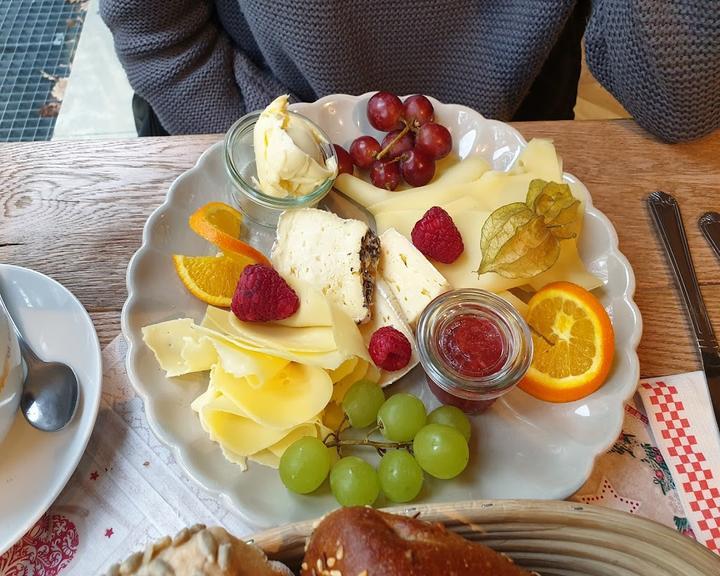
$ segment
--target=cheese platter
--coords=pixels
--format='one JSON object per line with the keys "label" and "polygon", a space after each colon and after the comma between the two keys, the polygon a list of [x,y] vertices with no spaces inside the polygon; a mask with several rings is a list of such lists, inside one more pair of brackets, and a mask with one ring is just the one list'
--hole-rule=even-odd
{"label": "cheese platter", "polygon": [[[332,95],[314,102],[291,105],[295,126],[302,120],[337,146],[298,158],[292,177],[256,170],[251,178],[244,173],[233,130],[172,185],[165,202],[147,221],[141,246],[128,267],[128,299],[123,311],[123,331],[129,343],[128,375],[143,399],[151,429],[171,447],[183,468],[210,491],[225,496],[256,527],[315,517],[341,503],[385,505],[405,497],[391,486],[383,461],[390,453],[404,471],[419,465],[421,479],[410,499],[431,502],[487,498],[566,498],[584,483],[596,457],[611,445],[621,428],[624,401],[633,393],[639,376],[636,348],[641,332],[640,315],[633,301],[634,278],[609,221],[594,207],[588,190],[574,177],[564,172],[551,141],[525,142],[513,128],[460,106],[431,101],[435,122],[448,130],[452,145],[428,167],[426,150],[443,143],[443,132],[433,140],[416,129],[378,130],[372,120],[372,93],[360,96]],[[293,483],[291,454],[315,449],[308,438],[333,451],[316,482]],[[359,381],[384,390],[371,419],[379,428],[357,426],[366,405],[354,411],[346,397]],[[581,342],[588,332],[596,349],[584,369],[557,376],[558,351]],[[367,495],[342,493],[349,477],[368,472],[352,458],[368,465],[372,485],[377,465],[381,490]],[[331,171],[331,185],[306,204],[286,186],[289,181],[314,175],[322,189]],[[426,447],[439,439],[450,445],[459,437],[457,456],[437,467]],[[371,222],[326,210],[343,196],[371,215]],[[447,432],[455,420],[440,405],[451,404],[470,414],[467,435]],[[261,212],[242,187],[261,185],[252,178],[274,181]],[[197,271],[209,267],[226,280],[222,291],[210,294]],[[412,132],[415,148],[377,164]],[[416,428],[405,435],[413,400],[424,406]],[[263,140],[278,158],[276,134],[268,132]],[[564,305],[548,325],[547,312],[558,301]],[[394,423],[391,404],[402,405],[403,419]],[[557,323],[563,313],[576,320],[560,330]],[[360,152],[376,158],[362,170]],[[461,356],[451,351],[470,343]]]}

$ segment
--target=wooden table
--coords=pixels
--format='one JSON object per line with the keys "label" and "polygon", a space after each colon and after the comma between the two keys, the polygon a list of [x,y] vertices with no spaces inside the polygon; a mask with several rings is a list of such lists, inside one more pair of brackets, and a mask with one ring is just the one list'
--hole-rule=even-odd
{"label": "wooden table", "polygon": [[[151,211],[161,203],[171,182],[194,164],[201,152],[220,138],[212,135],[127,140],[43,142],[0,145],[0,261],[32,268],[55,278],[75,293],[93,317],[103,347],[120,332],[120,311],[126,296],[125,271],[129,259],[140,244],[142,227]],[[589,188],[595,204],[611,219],[619,235],[620,247],[632,265],[637,279],[636,301],[643,315],[644,331],[639,351],[641,375],[649,377],[698,369],[699,363],[686,317],[658,241],[654,235],[644,201],[649,192],[661,189],[676,196],[680,201],[698,276],[716,331],[720,335],[720,264],[698,231],[697,219],[706,209],[720,210],[720,133],[690,144],[663,145],[629,121],[517,123],[516,127],[527,137],[552,137],[568,171],[580,178]]]}

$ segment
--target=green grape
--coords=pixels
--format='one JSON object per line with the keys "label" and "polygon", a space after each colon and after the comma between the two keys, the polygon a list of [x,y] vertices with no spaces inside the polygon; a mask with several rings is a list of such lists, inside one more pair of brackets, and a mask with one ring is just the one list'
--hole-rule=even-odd
{"label": "green grape", "polygon": [[406,442],[412,440],[420,429],[426,424],[426,409],[421,400],[415,396],[405,393],[399,393],[388,398],[380,408],[377,417],[377,422],[383,435],[389,440],[396,442]]}
{"label": "green grape", "polygon": [[469,420],[465,413],[457,407],[448,405],[444,405],[437,408],[428,414],[427,423],[433,423],[446,425],[458,429],[465,438],[468,442],[471,435],[471,425]]}
{"label": "green grape", "polygon": [[413,456],[405,450],[390,450],[383,456],[378,469],[378,474],[382,491],[392,501],[401,503],[413,500],[419,493],[422,487],[424,478],[423,471]]}
{"label": "green grape", "polygon": [[449,479],[458,475],[466,468],[469,458],[469,450],[467,442],[461,433],[455,428],[441,424],[428,424],[421,429],[415,437],[413,444],[413,452],[420,466],[429,474],[440,479]]}
{"label": "green grape", "polygon": [[330,484],[331,490],[338,503],[344,506],[357,506],[372,505],[378,497],[380,490],[380,485],[377,472],[370,464],[358,457],[349,456],[341,459],[333,466],[330,472]]}
{"label": "green grape", "polygon": [[315,491],[323,482],[329,473],[331,462],[331,455],[329,450],[320,439],[307,436],[297,440],[288,447],[280,458],[279,467],[279,472],[282,483],[291,491],[301,494],[305,494]]}
{"label": "green grape", "polygon": [[351,426],[358,428],[364,428],[374,423],[379,409],[385,401],[385,397],[381,387],[376,383],[366,379],[362,379],[354,383],[347,391],[342,401],[342,407],[350,422]]}

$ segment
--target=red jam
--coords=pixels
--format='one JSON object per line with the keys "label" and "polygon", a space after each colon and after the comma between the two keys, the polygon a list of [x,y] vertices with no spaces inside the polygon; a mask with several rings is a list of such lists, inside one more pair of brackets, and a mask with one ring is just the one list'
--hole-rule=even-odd
{"label": "red jam", "polygon": [[504,364],[507,358],[508,352],[504,337],[496,323],[485,317],[468,314],[462,314],[452,319],[448,324],[444,326],[439,336],[439,348],[440,356],[452,370],[463,376],[470,378],[477,378],[489,376],[498,372]]}
{"label": "red jam", "polygon": [[527,371],[532,358],[532,342],[529,328],[516,309],[504,299],[488,291],[477,289],[460,289],[444,293],[429,303],[419,318],[416,331],[419,357],[427,378],[429,388],[442,403],[453,405],[470,414],[482,413],[499,398],[514,388]]}
{"label": "red jam", "polygon": [[494,403],[496,399],[479,400],[462,398],[451,393],[441,388],[429,377],[427,377],[428,386],[439,401],[443,404],[455,406],[467,414],[478,414],[484,412]]}

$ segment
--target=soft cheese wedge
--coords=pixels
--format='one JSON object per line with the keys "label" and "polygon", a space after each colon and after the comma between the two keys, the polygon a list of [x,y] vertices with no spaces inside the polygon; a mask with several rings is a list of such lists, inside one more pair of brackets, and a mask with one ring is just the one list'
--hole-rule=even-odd
{"label": "soft cheese wedge", "polygon": [[451,289],[451,285],[412,243],[404,236],[395,229],[391,228],[383,233],[380,239],[381,253],[379,271],[397,302],[409,325],[414,328],[421,313],[430,301],[439,295]]}
{"label": "soft cheese wedge", "polygon": [[332,213],[316,209],[289,210],[282,214],[278,223],[276,240],[271,253],[271,260],[276,270],[291,282],[296,279],[309,284],[320,290],[324,295],[357,323],[366,322],[370,319],[379,249],[378,239],[365,223],[358,220],[344,219]]}

